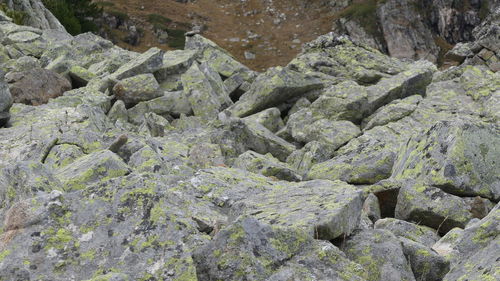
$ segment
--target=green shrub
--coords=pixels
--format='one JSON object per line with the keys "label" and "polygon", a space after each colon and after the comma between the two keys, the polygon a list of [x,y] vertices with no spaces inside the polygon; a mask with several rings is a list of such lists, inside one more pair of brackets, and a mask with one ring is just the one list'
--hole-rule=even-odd
{"label": "green shrub", "polygon": [[490,12],[489,5],[489,1],[487,0],[483,0],[482,2],[481,0],[481,5],[479,11],[479,16],[482,22],[486,17],[487,17]]}
{"label": "green shrub", "polygon": [[185,35],[186,31],[185,30],[175,29],[167,29],[167,32],[169,36],[167,44],[168,42],[169,47],[177,49],[184,49],[185,45]]}
{"label": "green shrub", "polygon": [[1,3],[0,6],[0,10],[4,12],[6,16],[10,17],[13,21],[15,24],[22,25],[26,22],[25,21],[27,15],[26,13],[22,11],[18,11],[10,9],[8,7],[5,3]]}
{"label": "green shrub", "polygon": [[102,8],[95,3],[92,3],[91,0],[42,0],[45,7],[50,10],[66,29],[70,34],[75,35],[89,31],[93,32],[97,31],[97,27],[92,19],[100,16],[102,12]]}
{"label": "green shrub", "polygon": [[384,0],[362,0],[364,1],[354,3],[339,13],[339,16],[345,18],[349,19],[354,20],[360,24],[369,34],[376,36],[382,36],[379,29],[379,25],[376,13],[377,9],[377,4],[386,2]]}

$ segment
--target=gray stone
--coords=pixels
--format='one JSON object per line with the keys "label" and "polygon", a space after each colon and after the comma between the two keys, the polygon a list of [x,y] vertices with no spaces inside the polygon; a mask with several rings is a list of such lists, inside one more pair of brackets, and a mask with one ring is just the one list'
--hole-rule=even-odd
{"label": "gray stone", "polygon": [[465,278],[469,280],[495,280],[500,278],[498,270],[500,263],[498,259],[498,254],[500,250],[500,227],[499,223],[500,215],[499,203],[490,213],[490,214],[474,225],[464,230],[463,233],[454,244],[457,245],[453,248],[457,251],[457,258],[452,264],[450,272],[442,279],[448,281],[457,280],[460,278]]}
{"label": "gray stone", "polygon": [[407,220],[431,227],[437,230],[441,233],[446,233],[454,227],[463,227],[474,217],[470,211],[470,205],[463,198],[446,193],[440,189],[428,186],[418,183],[410,183],[403,187],[400,191],[396,208],[395,215],[397,219]]}
{"label": "gray stone", "polygon": [[104,150],[81,157],[75,160],[71,165],[63,167],[57,170],[57,177],[63,184],[65,190],[78,190],[83,189],[92,184],[97,182],[104,181],[111,178],[122,176],[129,173],[129,169],[122,159],[112,152],[108,150]]}
{"label": "gray stone", "polygon": [[184,90],[184,94],[187,98],[195,115],[209,120],[214,119],[217,117],[222,105],[218,95],[212,87],[211,83],[200,69],[197,63],[194,63],[181,77]]}
{"label": "gray stone", "polygon": [[272,132],[275,133],[285,126],[284,125],[282,118],[281,120],[281,113],[279,109],[277,108],[270,108],[249,116],[244,118],[244,119],[249,120],[251,120],[258,123],[262,125]]}
{"label": "gray stone", "polygon": [[288,164],[280,162],[279,160],[268,154],[266,155],[262,155],[252,151],[247,151],[239,156],[233,163],[233,167],[246,170],[255,173],[261,174],[268,177],[274,177],[281,180],[294,181],[299,181],[303,178],[295,172]]}
{"label": "gray stone", "polygon": [[302,280],[302,278],[313,278],[317,280],[364,280],[366,274],[359,266],[349,260],[334,246],[326,242],[322,242],[312,239],[302,231],[267,225],[249,217],[243,217],[218,233],[211,242],[202,248],[195,251],[194,259],[196,263],[199,280]]}
{"label": "gray stone", "polygon": [[158,83],[155,78],[152,74],[141,74],[136,76],[130,77],[120,81],[114,86],[113,91],[117,99],[122,100],[127,107],[131,107],[135,105],[140,102],[147,101],[154,99],[163,95],[159,88],[160,88]]}
{"label": "gray stone", "polygon": [[416,281],[436,281],[443,280],[443,278],[448,272],[450,268],[450,262],[428,247],[406,238],[399,238],[402,243],[404,253],[410,263]]}
{"label": "gray stone", "polygon": [[374,229],[385,229],[390,231],[398,237],[402,237],[416,242],[425,246],[430,247],[434,245],[440,238],[435,229],[421,225],[414,224],[409,222],[392,218],[384,218],[375,222]]}
{"label": "gray stone", "polygon": [[413,137],[402,149],[394,166],[393,176],[397,179],[411,178],[422,181],[430,185],[438,187],[449,193],[462,196],[479,196],[495,200],[500,199],[500,164],[498,160],[500,153],[500,129],[493,125],[457,120],[439,122],[431,127],[427,132]]}
{"label": "gray stone", "polygon": [[342,248],[349,259],[363,266],[370,276],[368,280],[392,280],[396,281],[407,280],[416,280],[409,264],[405,257],[401,243],[392,233],[387,230],[378,230],[364,230],[356,233],[345,241]]}
{"label": "gray stone", "polygon": [[280,67],[275,67],[258,76],[248,92],[241,96],[240,100],[227,110],[234,116],[243,117],[253,114],[270,107],[276,106],[290,99],[302,96],[310,91],[321,88],[324,85],[317,79],[289,69]]}
{"label": "gray stone", "polygon": [[121,66],[111,75],[115,79],[121,80],[127,78],[141,74],[153,73],[161,69],[163,62],[164,51],[157,48],[151,48],[146,52],[140,55],[136,58]]}

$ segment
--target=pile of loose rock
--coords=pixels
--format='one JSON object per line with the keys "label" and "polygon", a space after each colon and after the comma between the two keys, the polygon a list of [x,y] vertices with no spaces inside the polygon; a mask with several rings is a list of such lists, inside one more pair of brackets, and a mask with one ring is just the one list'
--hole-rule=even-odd
{"label": "pile of loose rock", "polygon": [[[0,68],[11,78],[36,66],[56,79],[42,82],[34,75],[26,75],[33,85],[51,84],[33,96],[33,91],[19,91],[19,82],[0,83],[0,114],[3,127],[0,131],[0,280],[408,280],[499,280],[500,252],[500,75],[483,66],[463,65],[442,71],[426,61],[404,62],[331,33],[305,45],[303,52],[286,67],[274,67],[260,74],[249,69],[208,39],[195,35],[187,38],[186,50],[167,52],[154,48],[142,54],[126,51],[95,35],[84,34],[73,37],[62,31],[38,29],[0,21]],[[24,97],[13,104],[9,88]],[[49,96],[55,84],[58,91]]]}

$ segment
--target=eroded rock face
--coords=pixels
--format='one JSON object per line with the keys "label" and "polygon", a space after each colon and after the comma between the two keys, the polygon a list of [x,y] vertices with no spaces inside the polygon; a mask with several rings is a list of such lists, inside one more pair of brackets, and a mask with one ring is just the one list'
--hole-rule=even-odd
{"label": "eroded rock face", "polygon": [[10,92],[15,103],[22,103],[30,105],[38,105],[46,103],[51,99],[61,96],[67,91],[72,89],[71,83],[67,79],[52,71],[40,68],[37,69],[33,69],[21,72],[11,72],[6,75],[6,80],[9,84]]}
{"label": "eroded rock face", "polygon": [[[195,34],[187,39],[187,50],[168,52],[153,48],[142,54],[126,51],[97,36],[88,33],[73,37],[61,32],[18,26],[7,21],[0,23],[0,33],[5,35],[0,52],[0,68],[11,73],[18,68],[28,72],[32,66],[70,77],[79,87],[35,105],[10,101],[6,84],[0,95],[0,111],[11,114],[8,124],[0,129],[0,280],[307,280],[445,280],[494,278],[498,248],[498,115],[498,72],[472,62],[444,71],[425,61],[407,62],[385,56],[344,36],[327,34],[306,45],[304,51],[287,66],[256,74],[211,41]],[[43,82],[35,74],[28,80],[33,86]]]}

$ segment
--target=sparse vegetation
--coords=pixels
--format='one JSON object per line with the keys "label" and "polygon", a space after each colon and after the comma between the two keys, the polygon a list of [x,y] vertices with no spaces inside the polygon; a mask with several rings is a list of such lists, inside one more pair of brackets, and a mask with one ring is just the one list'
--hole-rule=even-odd
{"label": "sparse vegetation", "polygon": [[6,16],[12,18],[13,22],[19,25],[23,25],[25,21],[26,17],[26,13],[25,13],[21,11],[16,11],[8,8],[8,7],[5,3],[1,3],[0,6],[0,10],[4,12]]}
{"label": "sparse vegetation", "polygon": [[46,6],[63,25],[70,34],[74,35],[91,31],[97,31],[97,27],[92,19],[98,17],[102,12],[102,7],[99,7],[97,3],[92,3],[91,0],[43,0],[44,5]]}
{"label": "sparse vegetation", "polygon": [[339,13],[339,17],[355,20],[370,34],[378,37],[382,35],[381,34],[379,25],[376,13],[377,9],[377,4],[386,2],[383,0],[365,0],[354,3]]}
{"label": "sparse vegetation", "polygon": [[487,0],[483,0],[482,2],[481,0],[481,5],[479,11],[479,16],[482,22],[486,17],[487,17],[490,11],[489,5],[489,1]]}
{"label": "sparse vegetation", "polygon": [[168,43],[169,47],[177,49],[183,49],[185,45],[185,30],[175,29],[167,29],[167,33],[169,34]]}

